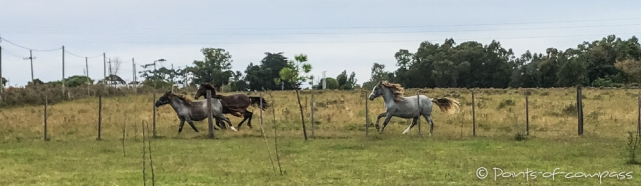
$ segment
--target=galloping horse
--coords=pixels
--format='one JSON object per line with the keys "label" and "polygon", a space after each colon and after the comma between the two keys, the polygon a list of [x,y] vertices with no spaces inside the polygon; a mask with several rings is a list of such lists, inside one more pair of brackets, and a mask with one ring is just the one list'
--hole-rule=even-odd
{"label": "galloping horse", "polygon": [[205,97],[207,89],[212,92],[212,98],[220,99],[223,106],[222,114],[231,114],[237,117],[243,117],[243,120],[238,124],[237,128],[240,129],[241,126],[247,119],[248,121],[247,127],[248,125],[252,129],[251,120],[254,114],[246,109],[249,105],[253,105],[258,107],[262,101],[262,108],[259,109],[265,110],[268,106],[267,102],[259,97],[252,96],[248,96],[243,94],[235,94],[227,96],[221,95],[217,95],[216,91],[214,86],[208,83],[203,83],[205,84],[201,84],[194,97],[196,99],[202,96]]}
{"label": "galloping horse", "polygon": [[[431,99],[424,95],[419,95],[418,101],[416,96],[403,97],[403,88],[398,84],[393,84],[386,81],[380,81],[373,89],[369,96],[370,101],[380,96],[383,96],[386,110],[385,112],[378,115],[376,123],[376,128],[381,134],[392,117],[394,116],[407,119],[412,118],[412,122],[408,128],[401,133],[406,134],[416,124],[421,114],[430,125],[430,134],[432,134],[434,124],[431,118],[432,108],[433,107],[432,102],[439,106],[440,110],[449,114],[453,114],[460,105],[458,101],[446,97],[434,99]],[[379,121],[381,117],[386,117],[383,124],[383,126],[379,131]]]}
{"label": "galloping horse", "polygon": [[212,114],[218,124],[220,120],[225,121],[230,125],[233,131],[237,131],[233,126],[228,118],[223,115],[222,111],[222,105],[219,99],[212,99],[212,111],[208,112],[207,100],[202,100],[192,101],[188,99],[183,95],[175,94],[170,91],[167,92],[156,101],[155,106],[159,107],[166,104],[170,104],[171,106],[177,114],[180,121],[178,133],[182,131],[185,121],[190,125],[195,132],[199,132],[193,123],[193,121],[202,121],[210,116],[208,114]]}

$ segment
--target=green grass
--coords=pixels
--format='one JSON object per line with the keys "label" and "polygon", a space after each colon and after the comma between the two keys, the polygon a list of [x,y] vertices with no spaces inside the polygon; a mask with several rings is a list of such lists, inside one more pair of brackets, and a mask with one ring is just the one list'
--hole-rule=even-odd
{"label": "green grass", "polygon": [[[522,141],[517,141],[510,137],[481,137],[462,139],[431,137],[418,138],[412,135],[384,134],[380,136],[375,134],[369,138],[361,137],[317,139],[305,142],[300,138],[291,137],[279,139],[279,152],[284,175],[278,175],[278,166],[274,171],[270,162],[266,146],[274,153],[274,140],[268,138],[267,144],[259,137],[224,138],[213,140],[202,139],[204,134],[190,139],[177,139],[167,138],[152,140],[152,148],[156,185],[523,185],[599,185],[599,177],[565,179],[563,174],[556,175],[555,180],[536,174],[538,178],[527,181],[525,177],[493,179],[493,167],[498,167],[506,171],[552,171],[556,168],[561,168],[556,172],[580,171],[592,174],[604,171],[633,172],[632,179],[619,180],[605,176],[601,185],[641,185],[641,166],[625,164],[625,140],[588,137],[575,137],[559,139],[546,139],[532,138]],[[42,141],[0,142],[0,185],[142,185],[142,141],[132,139],[126,142],[126,154],[123,158],[121,140]],[[490,171],[489,178],[482,180],[477,178],[475,172],[480,167],[485,167]],[[147,167],[148,186],[152,184],[150,171]]]}

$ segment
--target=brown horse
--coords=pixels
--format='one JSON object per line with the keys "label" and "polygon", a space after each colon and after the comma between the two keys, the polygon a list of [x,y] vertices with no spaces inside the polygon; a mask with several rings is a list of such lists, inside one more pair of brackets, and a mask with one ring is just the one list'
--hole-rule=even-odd
{"label": "brown horse", "polygon": [[267,102],[259,97],[252,96],[248,96],[243,94],[235,94],[227,96],[221,95],[217,95],[216,91],[214,86],[208,83],[203,83],[205,84],[201,84],[194,97],[196,99],[202,96],[205,97],[206,95],[206,91],[209,90],[212,92],[212,98],[220,99],[223,106],[223,114],[231,114],[237,117],[243,117],[243,119],[237,126],[238,130],[245,121],[248,120],[248,125],[252,129],[251,120],[254,114],[246,109],[249,105],[253,105],[258,107],[262,102],[262,108],[259,109],[265,110],[268,106]]}

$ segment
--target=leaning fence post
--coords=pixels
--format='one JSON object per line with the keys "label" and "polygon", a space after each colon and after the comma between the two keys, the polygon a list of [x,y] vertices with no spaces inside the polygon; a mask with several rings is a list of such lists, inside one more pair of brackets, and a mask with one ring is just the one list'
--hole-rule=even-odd
{"label": "leaning fence post", "polygon": [[264,130],[262,126],[263,126],[263,106],[264,108],[263,101],[264,100],[263,97],[262,92],[259,93],[260,99],[260,106],[259,108],[260,116],[259,120],[260,119],[261,132],[261,136],[264,137],[265,133],[264,134]]}
{"label": "leaning fence post", "polygon": [[368,135],[368,131],[369,125],[370,121],[369,123],[368,107],[368,98],[366,93],[365,95],[365,112],[366,124],[365,122],[366,130],[366,138]]}
{"label": "leaning fence post", "polygon": [[472,100],[472,114],[473,130],[473,136],[476,136],[476,128],[475,111],[475,100],[474,91],[472,88],[471,92]]}
{"label": "leaning fence post", "polygon": [[422,112],[421,107],[419,94],[417,91],[417,96],[416,94],[417,100],[419,111],[419,113],[417,117],[418,119],[417,118],[418,130],[418,135],[421,136],[421,125],[420,123],[421,119],[420,117]]}
{"label": "leaning fence post", "polygon": [[641,90],[638,94],[638,127],[637,125],[638,131],[638,135],[641,135]]}
{"label": "leaning fence post", "polygon": [[578,135],[582,135],[583,133],[583,112],[582,97],[581,85],[577,85],[577,102],[576,106],[578,111]]}
{"label": "leaning fence post", "polygon": [[315,126],[314,119],[314,96],[313,92],[314,92],[312,88],[311,93],[311,100],[310,104],[311,112],[311,135],[312,139],[315,139],[314,130],[315,129],[314,124]]}
{"label": "leaning fence post", "polygon": [[526,135],[529,135],[529,105],[528,107],[529,103],[528,99],[529,93],[527,89],[525,92],[525,102],[526,118]]}
{"label": "leaning fence post", "polygon": [[48,141],[47,132],[47,111],[48,103],[48,99],[45,95],[44,113],[44,140],[47,141]]}
{"label": "leaning fence post", "polygon": [[98,110],[99,114],[98,121],[98,135],[97,140],[100,140],[101,138],[101,131],[102,115],[102,94],[99,94],[98,99],[99,97]]}
{"label": "leaning fence post", "polygon": [[209,139],[213,139],[214,138],[213,121],[213,109],[211,97],[211,91],[209,90],[207,90],[207,101],[208,115],[208,119]]}
{"label": "leaning fence post", "polygon": [[[153,113],[152,128],[153,132],[152,137],[155,138],[156,138],[157,135],[156,130],[156,108],[155,104],[152,104],[153,108]],[[154,91],[153,96],[153,100],[155,103],[156,99],[156,94]]]}

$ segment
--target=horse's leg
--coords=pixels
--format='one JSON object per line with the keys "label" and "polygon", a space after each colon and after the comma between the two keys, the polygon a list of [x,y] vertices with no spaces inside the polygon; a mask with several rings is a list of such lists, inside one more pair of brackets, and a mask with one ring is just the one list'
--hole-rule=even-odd
{"label": "horse's leg", "polygon": [[251,129],[252,127],[251,122],[253,115],[253,113],[247,110],[245,112],[245,116],[244,114],[245,118],[249,121],[248,122],[247,126]]}
{"label": "horse's leg", "polygon": [[235,129],[234,127],[229,118],[228,118],[224,116],[222,116],[222,120],[227,122],[230,127],[232,131],[237,131],[236,127]]}
{"label": "horse's leg", "polygon": [[384,129],[387,125],[391,119],[393,117],[391,113],[387,114],[386,118],[383,123],[383,127],[381,128],[380,133],[381,134],[383,133]]}
{"label": "horse's leg", "polygon": [[384,117],[388,114],[386,113],[382,113],[378,115],[377,118],[375,127],[377,130],[378,132],[379,128],[379,124],[380,118]]}
{"label": "horse's leg", "polygon": [[190,119],[186,119],[187,122],[195,132],[199,132],[193,123],[194,122]]}
{"label": "horse's leg", "polygon": [[217,118],[215,118],[216,122],[216,124],[219,128],[223,129],[224,127],[226,130],[226,127],[224,123],[224,122]]}
{"label": "horse's leg", "polygon": [[178,133],[181,133],[182,130],[185,122],[185,118],[181,117],[179,117],[180,120]]}
{"label": "horse's leg", "polygon": [[406,130],[404,130],[402,134],[405,134],[412,128],[416,125],[418,120],[419,120],[419,116],[415,117],[414,117],[411,124],[410,124]]}
{"label": "horse's leg", "polygon": [[422,116],[426,119],[425,120],[429,122],[430,126],[430,135],[432,135],[434,124],[434,122],[432,120],[430,115],[424,115]]}

